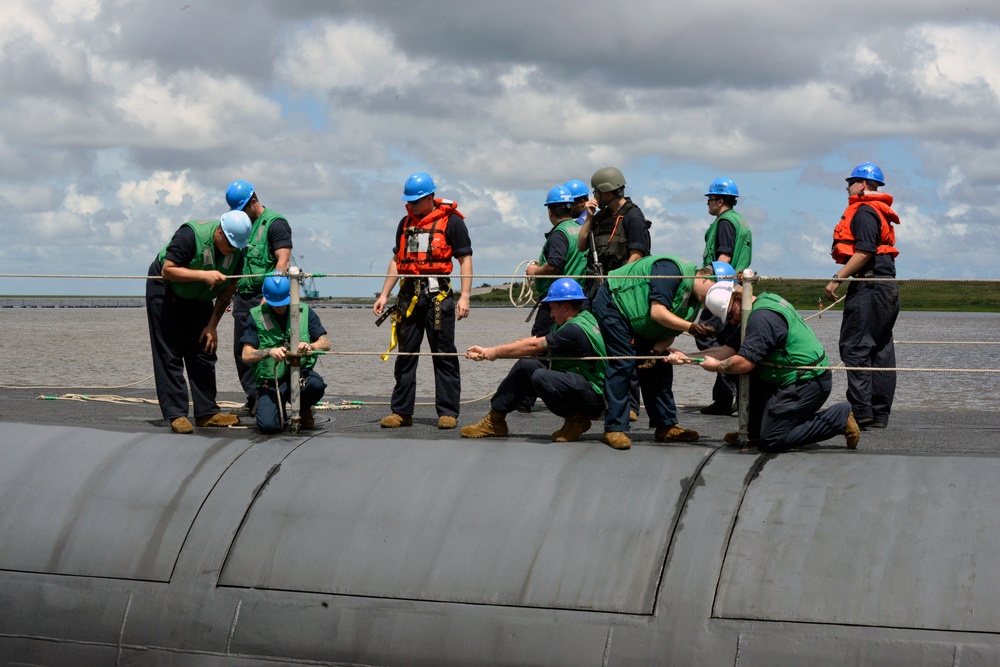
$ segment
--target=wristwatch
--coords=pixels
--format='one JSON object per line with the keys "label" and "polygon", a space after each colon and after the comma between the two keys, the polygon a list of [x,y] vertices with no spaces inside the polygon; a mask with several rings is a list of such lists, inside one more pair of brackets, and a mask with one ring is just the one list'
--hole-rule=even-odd
{"label": "wristwatch", "polygon": [[833,275],[832,281],[840,283],[844,282],[843,281],[843,279],[839,277],[839,272]]}

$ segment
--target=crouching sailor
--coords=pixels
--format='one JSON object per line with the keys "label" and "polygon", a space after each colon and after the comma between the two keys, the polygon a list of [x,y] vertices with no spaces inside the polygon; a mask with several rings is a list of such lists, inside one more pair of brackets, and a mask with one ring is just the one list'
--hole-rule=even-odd
{"label": "crouching sailor", "polygon": [[[740,344],[738,327],[722,346],[704,351],[701,366],[712,373],[750,374],[749,407],[749,434],[751,442],[764,452],[780,452],[843,435],[848,448],[853,449],[859,444],[860,430],[848,402],[842,402],[821,410],[831,392],[832,378],[825,350],[810,327],[786,300],[774,294],[763,293],[754,297],[746,322],[745,338]],[[724,322],[739,324],[743,313],[742,290],[731,282],[720,282],[710,288],[705,299],[706,307]],[[674,351],[666,360],[674,364],[696,362],[682,353]],[[736,441],[736,434],[730,432],[725,439],[733,445]]]}
{"label": "crouching sailor", "polygon": [[[288,277],[268,276],[264,281],[262,290],[265,302],[251,309],[241,341],[243,345],[242,359],[252,366],[258,394],[256,406],[256,425],[261,434],[279,433],[286,418],[283,413],[290,398],[290,371],[288,362],[291,334],[289,313],[290,283]],[[329,351],[330,345],[325,329],[316,314],[306,304],[300,304],[298,353],[301,357],[300,400],[300,427],[307,430],[315,427],[312,407],[323,397],[326,386],[321,376],[313,370],[317,357],[309,353],[316,351]]]}
{"label": "crouching sailor", "polygon": [[[590,312],[582,310],[586,299],[579,283],[572,279],[564,278],[552,283],[543,301],[549,306],[555,323],[547,335],[526,338],[494,347],[471,346],[464,356],[476,361],[523,357],[513,367],[501,383],[491,401],[491,411],[477,424],[461,428],[461,436],[471,438],[508,436],[506,414],[516,408],[526,395],[539,396],[552,413],[564,418],[564,425],[552,434],[552,440],[559,442],[575,441],[590,428],[593,419],[599,419],[604,409],[603,393],[605,364],[604,359],[584,360],[579,357],[605,357],[605,347],[595,318]],[[546,354],[551,356],[550,363],[533,355]]]}

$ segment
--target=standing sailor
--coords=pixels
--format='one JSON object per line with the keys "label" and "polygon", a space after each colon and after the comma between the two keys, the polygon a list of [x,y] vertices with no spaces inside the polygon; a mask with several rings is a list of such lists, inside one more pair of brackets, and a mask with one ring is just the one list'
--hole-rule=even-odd
{"label": "standing sailor", "polygon": [[[743,270],[750,266],[752,258],[752,233],[744,218],[734,210],[740,193],[736,183],[727,178],[718,178],[710,184],[706,194],[708,213],[715,218],[706,231],[702,266],[714,266],[716,262],[728,263],[737,275],[742,275]],[[729,415],[735,412],[734,393],[731,381],[719,373],[713,386],[712,403],[699,411],[703,414],[714,415]],[[711,327],[724,337],[724,323],[705,309],[698,321]],[[702,350],[720,346],[719,340],[714,337],[708,340],[696,339],[697,347]]]}
{"label": "standing sailor", "polygon": [[[395,283],[401,281],[396,310],[393,317],[393,346],[398,335],[400,352],[418,353],[425,333],[432,353],[446,353],[433,358],[438,429],[456,428],[460,405],[461,386],[459,360],[448,353],[455,353],[455,322],[468,316],[472,284],[472,247],[464,217],[458,210],[456,202],[434,198],[436,188],[431,176],[425,173],[413,173],[405,183],[402,199],[406,204],[407,214],[399,221],[395,235],[396,243],[381,293],[372,308],[376,315],[382,314]],[[382,428],[411,427],[416,394],[416,371],[419,357],[400,354],[396,359],[394,375],[396,381],[391,400],[391,414],[380,421]],[[456,303],[453,296],[451,281],[447,276],[453,271],[453,257],[460,265],[462,291]]]}
{"label": "standing sailor", "polygon": [[[849,203],[834,231],[832,253],[834,261],[842,265],[826,288],[825,295],[829,300],[837,300],[837,291],[843,280],[850,277],[867,278],[895,278],[895,226],[900,223],[899,217],[892,208],[893,196],[877,191],[884,183],[882,170],[870,161],[856,166],[846,180]],[[893,337],[893,328],[900,309],[898,284],[895,280],[850,282],[844,305],[839,344],[840,360],[848,367],[877,368],[894,368],[896,364]],[[847,398],[861,428],[885,428],[888,424],[896,386],[896,371],[848,371]]]}

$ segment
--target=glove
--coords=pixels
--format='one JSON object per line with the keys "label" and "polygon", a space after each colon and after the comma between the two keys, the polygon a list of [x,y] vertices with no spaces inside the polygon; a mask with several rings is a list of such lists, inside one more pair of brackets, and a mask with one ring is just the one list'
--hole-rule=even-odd
{"label": "glove", "polygon": [[696,338],[701,339],[708,339],[714,336],[716,332],[714,327],[704,324],[696,322],[691,322],[688,332]]}

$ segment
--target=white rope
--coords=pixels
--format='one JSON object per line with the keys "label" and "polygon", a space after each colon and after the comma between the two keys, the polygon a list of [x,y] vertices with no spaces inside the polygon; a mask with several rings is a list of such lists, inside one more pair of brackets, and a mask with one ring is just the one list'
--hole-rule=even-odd
{"label": "white rope", "polygon": [[846,298],[846,295],[842,296],[827,307],[803,319],[807,321],[815,317],[820,317],[824,313],[831,309],[841,302]]}
{"label": "white rope", "polygon": [[28,390],[43,389],[99,389],[101,390],[127,388],[137,385],[152,379],[155,375],[150,375],[140,380],[122,385],[104,386],[65,386],[43,385],[26,385],[22,386],[12,385],[0,385],[0,389],[24,389]]}
{"label": "white rope", "polygon": [[[509,299],[511,304],[515,307],[519,308],[527,306],[530,303],[534,303],[534,294],[532,288],[533,279],[525,273],[521,273],[522,267],[526,267],[532,265],[537,265],[536,260],[525,260],[520,263],[515,270],[515,275],[524,278],[521,282],[514,280],[511,281],[509,287]],[[514,294],[516,285],[520,291],[516,297]]]}
{"label": "white rope", "polygon": [[[843,283],[858,282],[897,282],[962,283],[1000,283],[1000,279],[978,278],[909,278],[887,277],[850,277],[838,281]],[[161,280],[162,276],[136,275],[109,275],[0,273],[0,278],[39,278],[62,279],[120,279]],[[317,278],[372,278],[385,279],[389,275],[384,273],[303,273],[297,274],[300,279]],[[438,277],[443,278],[501,279],[515,279],[523,277],[523,274],[425,274],[422,278]],[[749,280],[753,282],[762,281],[807,281],[818,282],[831,280],[823,277],[795,277],[765,276],[756,274]],[[695,278],[700,276],[690,275],[671,276],[661,275],[624,275],[618,277],[625,279],[676,278]],[[607,276],[591,275],[553,275],[548,277],[553,279],[570,278],[581,280],[603,279]],[[227,278],[234,279],[249,277],[263,277],[272,274],[266,273],[258,274],[233,274]]]}

